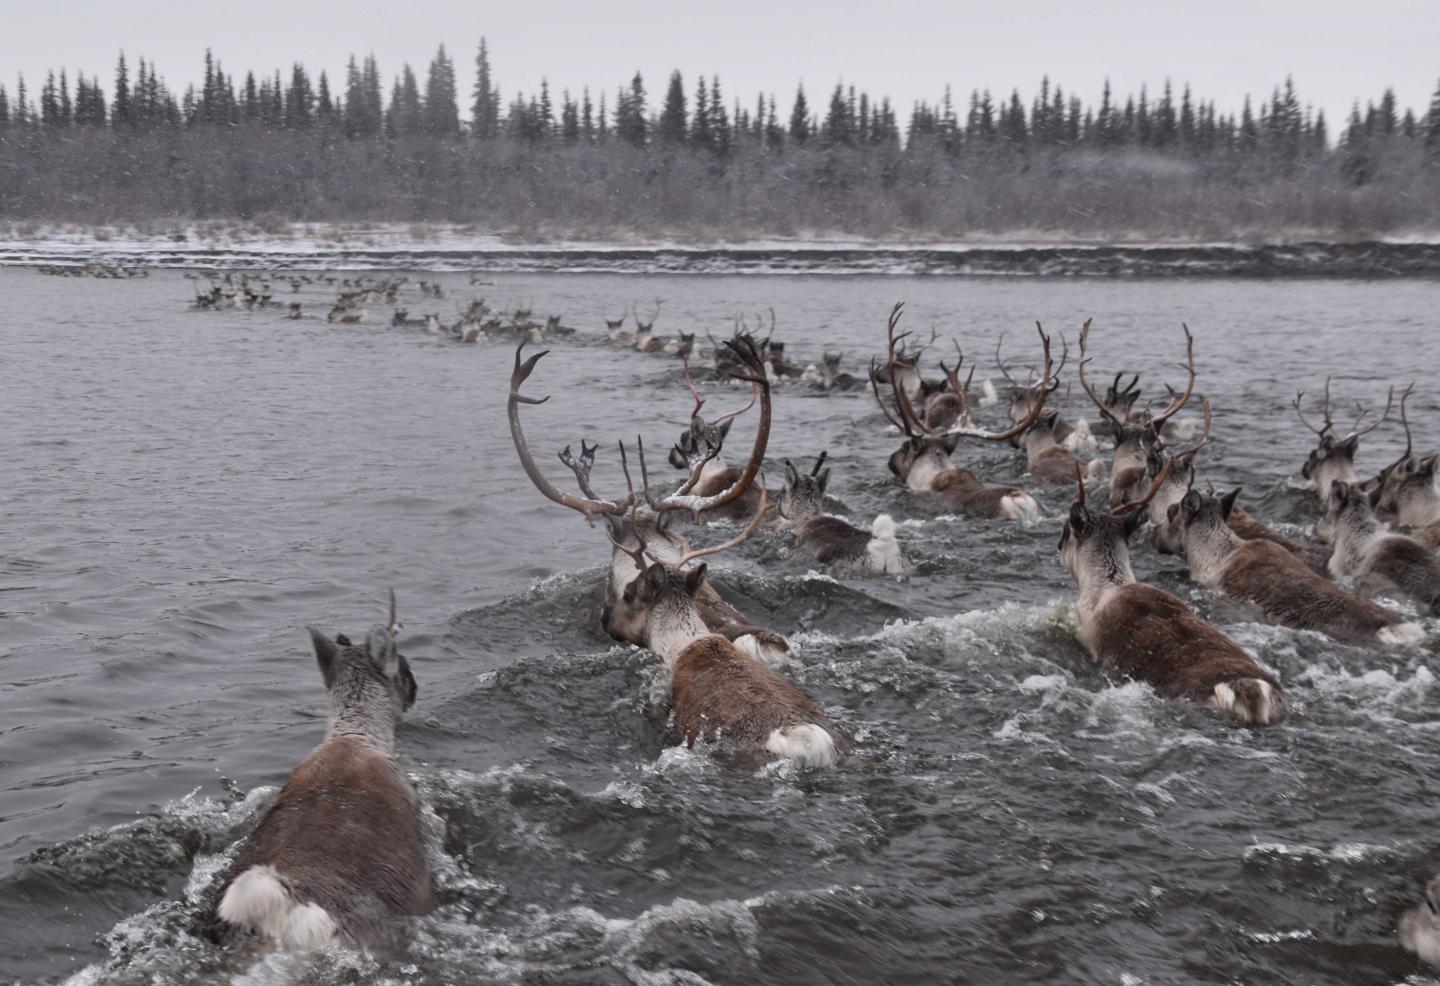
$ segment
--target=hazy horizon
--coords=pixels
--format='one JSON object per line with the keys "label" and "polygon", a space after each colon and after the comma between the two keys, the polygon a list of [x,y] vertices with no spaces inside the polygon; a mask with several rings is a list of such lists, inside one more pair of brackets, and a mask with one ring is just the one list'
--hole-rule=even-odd
{"label": "hazy horizon", "polygon": [[[1304,102],[1324,111],[1337,134],[1355,101],[1377,100],[1385,88],[1394,88],[1400,107],[1424,113],[1440,75],[1433,34],[1403,26],[1435,22],[1435,13],[1416,0],[1380,0],[1362,7],[1331,2],[1270,4],[1261,10],[1230,0],[1195,9],[1112,3],[1083,7],[1046,0],[1001,17],[979,4],[896,3],[881,16],[855,17],[809,0],[784,6],[739,0],[718,20],[669,5],[633,0],[568,9],[564,5],[481,8],[463,2],[419,2],[402,12],[387,4],[337,11],[315,3],[251,0],[244,18],[217,19],[212,8],[148,0],[118,6],[87,2],[11,11],[0,39],[0,83],[13,94],[20,71],[33,98],[50,69],[99,75],[110,92],[117,53],[153,62],[177,95],[203,75],[203,52],[208,46],[238,84],[247,70],[286,74],[294,61],[341,81],[348,56],[375,52],[386,87],[407,62],[421,74],[441,42],[456,64],[462,113],[467,115],[478,39],[486,36],[494,74],[506,101],[518,90],[533,94],[544,77],[557,98],[563,90],[611,94],[638,69],[644,75],[654,108],[672,69],[680,69],[691,92],[697,75],[719,74],[726,98],[752,105],[757,91],[775,95],[784,112],[802,80],[814,107],[839,81],[892,100],[903,118],[916,100],[937,101],[949,84],[962,111],[971,89],[989,89],[998,97],[1018,88],[1028,106],[1044,75],[1087,102],[1095,102],[1107,77],[1116,93],[1159,92],[1168,78],[1178,93],[1186,83],[1224,112],[1238,111],[1246,93],[1261,98],[1291,75]],[[1357,39],[1383,36],[1385,46],[1357,44]]]}

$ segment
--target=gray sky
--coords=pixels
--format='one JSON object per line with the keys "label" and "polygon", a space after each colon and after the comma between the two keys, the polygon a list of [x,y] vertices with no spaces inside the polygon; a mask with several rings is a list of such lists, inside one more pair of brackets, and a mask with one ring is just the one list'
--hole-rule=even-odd
{"label": "gray sky", "polygon": [[1303,100],[1325,110],[1335,133],[1354,99],[1377,99],[1386,86],[1394,86],[1401,106],[1423,112],[1440,77],[1440,3],[1435,0],[1236,0],[1120,2],[1033,0],[1012,4],[905,1],[846,5],[829,0],[732,0],[699,4],[678,0],[605,0],[571,4],[418,0],[405,3],[229,0],[223,4],[164,0],[3,0],[0,4],[0,80],[13,93],[16,72],[24,71],[30,91],[37,94],[48,67],[99,72],[109,88],[117,50],[154,60],[175,91],[196,80],[207,44],[238,82],[245,69],[274,72],[296,60],[341,79],[348,54],[375,51],[387,83],[406,60],[421,71],[442,41],[457,62],[464,113],[479,36],[488,37],[494,69],[506,99],[518,88],[531,93],[546,75],[555,94],[587,85],[610,93],[639,68],[654,101],[672,67],[684,71],[689,92],[696,73],[719,73],[728,102],[739,96],[750,106],[757,91],[775,92],[784,113],[801,78],[813,103],[841,80],[895,101],[903,112],[916,98],[938,99],[948,81],[962,104],[971,87],[988,87],[999,95],[1018,87],[1028,104],[1044,73],[1091,102],[1108,74],[1117,92],[1160,87],[1167,76],[1234,110],[1246,92],[1265,94],[1292,73]]}

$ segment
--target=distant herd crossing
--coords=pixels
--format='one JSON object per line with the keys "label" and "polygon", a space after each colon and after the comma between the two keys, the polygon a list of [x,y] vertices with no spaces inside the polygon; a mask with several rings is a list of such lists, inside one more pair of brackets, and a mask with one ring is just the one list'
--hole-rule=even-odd
{"label": "distant herd crossing", "polygon": [[[706,744],[735,764],[785,760],[815,768],[840,765],[858,744],[786,675],[793,646],[781,633],[749,620],[708,581],[704,557],[733,548],[762,527],[786,533],[793,556],[848,575],[912,576],[889,514],[860,527],[831,511],[831,470],[824,449],[805,462],[782,461],[783,486],[767,490],[762,481],[778,386],[870,395],[901,442],[887,465],[910,512],[1059,528],[1058,562],[1076,581],[1077,641],[1109,679],[1145,682],[1160,696],[1197,702],[1239,727],[1272,727],[1291,713],[1282,681],[1172,593],[1135,578],[1130,543],[1143,526],[1153,550],[1183,557],[1192,581],[1238,602],[1259,619],[1367,648],[1411,648],[1426,642],[1424,626],[1375,598],[1405,600],[1422,617],[1440,615],[1440,493],[1434,480],[1440,454],[1415,449],[1407,407],[1413,383],[1397,402],[1406,450],[1368,477],[1355,464],[1361,438],[1388,422],[1397,403],[1392,389],[1380,414],[1363,408],[1343,436],[1335,423],[1328,378],[1316,427],[1302,391],[1293,402],[1297,417],[1317,438],[1299,472],[1316,487],[1312,540],[1298,540],[1268,526],[1239,505],[1240,490],[1201,489],[1198,473],[1215,428],[1210,400],[1199,398],[1199,416],[1179,418],[1196,396],[1196,336],[1183,326],[1184,388],[1166,386],[1163,408],[1143,403],[1139,372],[1118,372],[1101,395],[1090,381],[1092,324],[1080,327],[1073,384],[1096,407],[1113,452],[1101,459],[1090,420],[1061,417],[1073,388],[1053,407],[1071,353],[1064,337],[1057,362],[1050,334],[1037,324],[1037,362],[1022,380],[1003,356],[1003,335],[993,353],[998,379],[974,380],[976,367],[957,343],[953,368],[938,358],[939,377],[925,374],[935,337],[921,344],[899,329],[904,307],[895,304],[886,324],[884,350],[860,377],[842,370],[843,353],[823,352],[818,365],[793,362],[762,316],[740,316],[728,341],[710,340],[708,374],[696,333],[657,334],[661,304],[606,320],[598,341],[642,353],[672,357],[694,403],[688,424],[662,458],[682,475],[678,486],[654,474],[642,440],[615,445],[626,488],[604,496],[592,487],[591,470],[601,445],[584,440],[557,453],[577,492],[553,483],[528,446],[519,412],[549,399],[521,392],[546,353],[525,354],[526,346],[574,334],[556,315],[537,321],[528,302],[501,312],[479,299],[457,307],[455,320],[398,306],[402,289],[443,299],[440,283],[408,277],[197,274],[196,310],[272,310],[291,319],[309,318],[298,301],[277,301],[275,286],[335,288],[326,322],[367,324],[371,305],[392,306],[388,325],[471,343],[500,342],[516,346],[506,412],[519,465],[540,494],[600,525],[612,551],[599,622],[612,638],[652,650],[669,670],[672,736],[687,745]],[[327,732],[238,851],[217,892],[211,923],[218,941],[251,935],[283,948],[380,945],[400,934],[397,918],[429,911],[430,883],[417,799],[395,753],[395,727],[416,699],[416,681],[397,644],[400,629],[392,594],[389,620],[369,630],[362,644],[310,631],[331,707]],[[954,458],[965,441],[1013,446],[1024,458],[1030,483],[1075,489],[1068,515],[1054,520],[1023,487],[991,483]],[[1401,945],[1440,967],[1439,876],[1398,923]],[[698,380],[748,387],[748,403],[707,419]],[[754,408],[756,437],[738,465],[723,456],[732,424]],[[734,529],[699,547],[690,542],[716,523]]]}

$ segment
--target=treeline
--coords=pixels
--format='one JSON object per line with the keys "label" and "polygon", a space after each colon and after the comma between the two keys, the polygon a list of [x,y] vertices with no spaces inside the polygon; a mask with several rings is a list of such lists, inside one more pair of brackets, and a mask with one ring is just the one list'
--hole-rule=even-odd
{"label": "treeline", "polygon": [[903,121],[890,101],[841,84],[814,105],[801,85],[782,112],[773,93],[745,100],[728,96],[718,75],[687,81],[675,71],[654,100],[639,72],[612,92],[553,93],[543,79],[535,92],[502,95],[482,39],[464,115],[454,62],[442,45],[421,77],[407,64],[386,85],[375,57],[351,58],[339,85],[296,62],[287,73],[231,75],[207,50],[202,81],[176,93],[153,64],[120,56],[108,88],[95,76],[50,72],[36,96],[21,77],[12,91],[0,85],[0,216],[25,219],[114,222],[184,219],[432,221],[472,222],[533,235],[702,234],[737,236],[829,232],[884,236],[947,235],[1043,230],[1091,235],[1208,236],[1288,231],[1350,236],[1440,227],[1440,87],[1424,112],[1400,108],[1392,91],[1353,110],[1333,140],[1329,120],[1306,104],[1288,79],[1268,97],[1229,112],[1183,87],[1116,97],[1108,85],[1091,104],[1044,79],[1031,100],[982,91],[915,104]]}

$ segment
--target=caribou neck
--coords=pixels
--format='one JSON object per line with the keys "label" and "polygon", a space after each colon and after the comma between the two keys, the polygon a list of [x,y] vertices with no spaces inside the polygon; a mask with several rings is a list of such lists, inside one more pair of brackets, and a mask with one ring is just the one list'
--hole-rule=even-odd
{"label": "caribou neck", "polygon": [[330,688],[330,703],[326,739],[357,738],[387,755],[394,755],[394,719],[389,691],[384,683],[368,678],[337,682]]}
{"label": "caribou neck", "polygon": [[1185,556],[1192,578],[1200,584],[1213,587],[1219,582],[1222,568],[1227,558],[1243,545],[1244,541],[1225,523],[1208,526],[1205,530],[1198,530],[1194,524],[1185,531]]}
{"label": "caribou neck", "polygon": [[668,668],[673,669],[680,657],[691,644],[698,640],[711,635],[700,616],[692,598],[659,601],[649,617],[649,630],[648,635],[650,649],[661,656]]}

